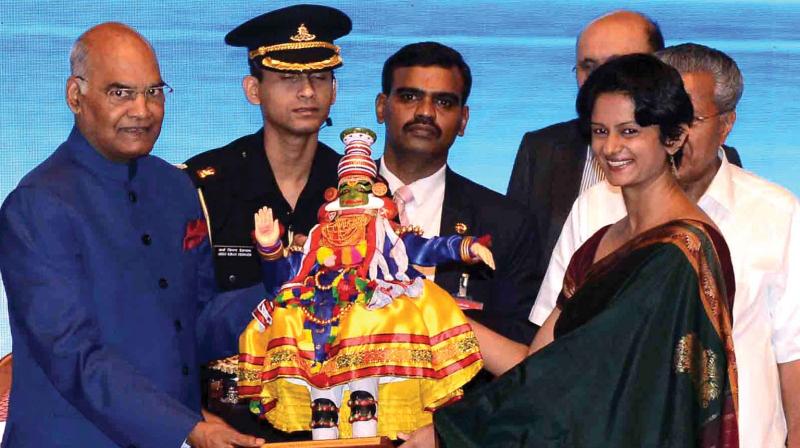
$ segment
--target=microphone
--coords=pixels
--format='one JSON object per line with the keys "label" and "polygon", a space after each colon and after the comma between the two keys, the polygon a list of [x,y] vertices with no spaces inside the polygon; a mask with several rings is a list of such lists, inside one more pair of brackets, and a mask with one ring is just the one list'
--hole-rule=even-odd
{"label": "microphone", "polygon": [[331,118],[329,117],[325,119],[324,123],[319,129],[321,130],[326,127],[329,127],[333,125],[333,122]]}

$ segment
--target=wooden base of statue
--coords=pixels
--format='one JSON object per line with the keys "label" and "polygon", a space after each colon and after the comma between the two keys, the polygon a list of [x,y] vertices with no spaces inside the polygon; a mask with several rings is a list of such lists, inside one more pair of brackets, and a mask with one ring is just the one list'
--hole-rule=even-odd
{"label": "wooden base of statue", "polygon": [[269,443],[262,446],[262,448],[353,448],[393,448],[394,446],[390,439],[386,437],[368,437],[364,438],[342,439],[311,441],[291,442]]}

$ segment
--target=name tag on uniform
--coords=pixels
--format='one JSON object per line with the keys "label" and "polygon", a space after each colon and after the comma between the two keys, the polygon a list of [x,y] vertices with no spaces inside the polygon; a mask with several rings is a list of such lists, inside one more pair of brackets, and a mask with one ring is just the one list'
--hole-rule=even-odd
{"label": "name tag on uniform", "polygon": [[214,253],[216,257],[252,257],[254,254],[254,248],[249,246],[232,246],[214,245]]}

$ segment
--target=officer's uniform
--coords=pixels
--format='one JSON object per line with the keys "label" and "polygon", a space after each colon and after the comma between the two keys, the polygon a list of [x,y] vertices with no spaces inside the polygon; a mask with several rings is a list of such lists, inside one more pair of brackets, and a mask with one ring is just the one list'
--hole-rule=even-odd
{"label": "officer's uniform", "polygon": [[[226,146],[197,155],[186,162],[187,170],[198,189],[209,226],[214,252],[216,275],[219,287],[226,290],[243,288],[261,282],[260,267],[251,234],[254,228],[253,215],[262,206],[272,207],[275,216],[286,228],[285,236],[296,233],[306,234],[317,221],[317,211],[323,202],[324,188],[337,186],[336,168],[340,156],[323,143],[318,143],[309,178],[293,210],[280,191],[265,153],[263,129],[254,134],[236,140]],[[249,20],[228,33],[224,39],[228,45],[248,48],[248,62],[254,69],[288,73],[330,71],[342,65],[339,48],[332,41],[349,33],[352,27],[350,19],[338,9],[314,5],[296,5],[270,12]]]}
{"label": "officer's uniform", "polygon": [[260,259],[255,250],[251,234],[254,226],[253,214],[261,207],[268,206],[273,209],[274,215],[285,228],[285,244],[289,246],[288,235],[295,234],[307,235],[317,220],[317,211],[324,201],[324,189],[337,186],[336,169],[340,155],[323,143],[318,144],[308,180],[293,210],[280,191],[265,153],[263,129],[255,133],[238,139],[223,147],[197,155],[186,162],[187,169],[202,197],[210,226],[217,282],[220,288],[226,290],[247,287],[261,282]]}

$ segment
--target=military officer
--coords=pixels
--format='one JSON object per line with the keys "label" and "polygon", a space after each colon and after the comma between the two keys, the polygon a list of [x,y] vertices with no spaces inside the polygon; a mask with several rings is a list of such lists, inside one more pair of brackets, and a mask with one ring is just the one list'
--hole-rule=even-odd
{"label": "military officer", "polygon": [[[296,5],[269,12],[245,22],[226,35],[225,42],[230,45],[247,48],[249,74],[243,78],[242,85],[246,100],[260,108],[264,126],[253,134],[241,137],[225,146],[196,155],[186,162],[186,170],[196,186],[207,222],[213,250],[216,281],[221,290],[236,290],[253,287],[262,293],[260,260],[252,241],[253,215],[262,206],[270,206],[285,229],[285,246],[292,247],[296,235],[306,235],[316,223],[318,209],[323,204],[325,188],[337,186],[336,170],[340,155],[318,140],[319,129],[330,122],[328,115],[336,97],[336,81],[333,70],[342,65],[341,49],[332,41],[349,33],[352,27],[350,19],[338,9],[313,5]],[[236,358],[213,362],[207,372],[210,386],[208,406],[236,428],[247,433],[262,435],[269,440],[300,440],[308,434],[290,436],[276,431],[250,414],[245,405],[236,404],[234,375],[236,371]]]}
{"label": "military officer", "polygon": [[337,182],[336,169],[340,155],[317,139],[319,130],[329,120],[328,113],[336,98],[336,81],[333,70],[343,64],[340,49],[333,41],[351,31],[351,21],[345,14],[334,8],[312,5],[296,5],[270,12],[249,20],[227,34],[224,41],[229,45],[247,48],[250,74],[244,77],[242,84],[246,100],[260,107],[264,127],[253,134],[242,137],[221,148],[211,150],[193,157],[186,162],[187,170],[198,189],[208,220],[214,253],[217,283],[224,290],[244,288],[260,282],[260,263],[252,244],[253,214],[262,206],[270,206],[286,229],[287,247],[293,235],[306,234],[317,221],[317,212],[323,201],[324,190]]}

